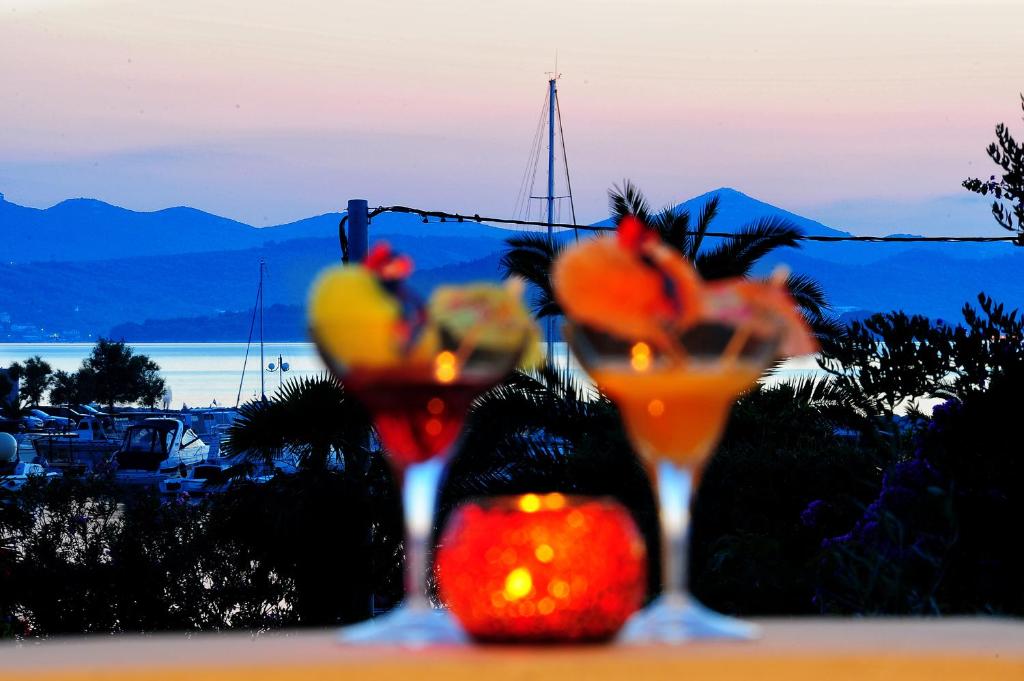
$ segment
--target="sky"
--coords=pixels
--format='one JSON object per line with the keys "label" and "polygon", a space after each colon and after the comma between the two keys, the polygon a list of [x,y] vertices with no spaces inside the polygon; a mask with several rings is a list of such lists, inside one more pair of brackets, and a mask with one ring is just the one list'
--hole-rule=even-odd
{"label": "sky", "polygon": [[[964,177],[993,173],[985,150],[1001,120],[1024,136],[1020,107],[1024,6],[1022,0],[811,0],[805,1],[557,0],[373,0],[247,0],[0,0],[0,192],[17,204],[43,207],[85,195],[141,211],[185,204],[256,225],[276,224],[342,208],[350,197],[365,197],[370,203],[506,216],[513,214],[545,97],[548,75],[557,68],[559,99],[577,217],[585,223],[605,217],[607,188],[629,177],[659,206],[725,185],[841,229],[862,233],[1002,234],[986,207],[959,187]],[[544,193],[541,167],[534,193]]]}

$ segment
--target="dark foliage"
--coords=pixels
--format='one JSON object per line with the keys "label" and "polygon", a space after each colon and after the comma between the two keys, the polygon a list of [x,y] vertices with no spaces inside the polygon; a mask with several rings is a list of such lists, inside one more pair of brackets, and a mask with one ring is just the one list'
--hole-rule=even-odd
{"label": "dark foliage", "polygon": [[531,309],[538,318],[554,317],[562,314],[561,308],[555,298],[550,277],[551,265],[562,252],[562,246],[556,242],[549,243],[547,237],[537,234],[522,234],[505,240],[508,248],[502,255],[499,265],[503,277],[518,276],[531,285]]}
{"label": "dark foliage", "polygon": [[256,400],[243,404],[239,410],[239,416],[229,428],[225,450],[233,454],[242,454],[260,460],[271,461],[286,449],[297,456],[301,467],[324,470],[333,462],[343,463],[345,470],[355,475],[364,474],[369,468],[371,424],[368,414],[358,401],[348,396],[341,382],[329,374],[323,373],[316,376],[289,379],[266,401]]}
{"label": "dark foliage", "polygon": [[[1005,229],[1019,232],[1024,239],[1024,145],[1016,141],[1005,124],[1000,123],[995,128],[996,142],[991,143],[986,150],[988,155],[999,168],[1001,176],[992,175],[987,182],[977,178],[970,178],[964,181],[963,185],[966,189],[984,196],[992,196],[993,200],[991,208],[994,219]],[[1024,111],[1024,94],[1021,94],[1021,107]]]}
{"label": "dark foliage", "polygon": [[73,402],[87,403],[98,401],[112,411],[115,404],[139,404],[153,408],[159,401],[165,391],[165,381],[159,374],[160,367],[147,356],[136,352],[123,341],[115,341],[100,337],[89,354],[83,361],[80,369],[74,375],[59,371],[56,376],[48,378],[45,387],[53,385],[57,392],[51,395],[50,401],[58,404]]}
{"label": "dark foliage", "polygon": [[850,363],[840,378],[865,391],[870,401],[887,394],[913,398],[929,395],[948,395],[952,399],[934,410],[931,420],[910,432],[910,449],[885,470],[879,492],[843,533],[829,533],[824,527],[817,604],[825,612],[942,614],[984,612],[1024,614],[1024,594],[1018,584],[1024,561],[1019,542],[1008,540],[1005,529],[1024,517],[1024,466],[1016,423],[1024,380],[1024,326],[1014,313],[980,294],[980,311],[964,306],[965,326],[931,325],[925,320],[894,313],[870,320],[870,327],[892,352],[876,348],[874,357],[864,346],[864,329],[853,328],[842,349],[861,348],[843,360]]}
{"label": "dark foliage", "polygon": [[862,322],[853,321],[845,333],[823,343],[821,365],[855,400],[856,407],[871,415],[891,417],[898,407],[926,397],[953,396],[963,398],[986,390],[991,378],[1024,359],[1024,320],[983,294],[978,295],[980,311],[966,304],[963,309],[965,324],[954,327],[916,315],[908,316],[903,311],[873,315]]}
{"label": "dark foliage", "polygon": [[817,603],[825,612],[934,614],[989,613],[1024,615],[1024,593],[1019,580],[1024,571],[1024,546],[1008,534],[1024,516],[1024,461],[1015,427],[1024,380],[1024,364],[1018,364],[995,376],[986,390],[935,409],[931,423],[920,433],[914,455],[888,468],[879,493],[847,532],[824,539]]}
{"label": "dark foliage", "polygon": [[[7,374],[10,379],[20,381],[19,394],[25,406],[35,406],[41,403],[44,395],[53,381],[52,367],[38,355],[28,358],[24,363],[15,362],[8,369]],[[6,395],[9,390],[0,390],[0,394]]]}
{"label": "dark foliage", "polygon": [[[897,313],[870,318],[825,349],[832,377],[758,388],[739,400],[719,450],[704,471],[694,506],[690,570],[693,592],[713,608],[741,614],[888,613],[1024,613],[1024,551],[1011,533],[1024,515],[1024,471],[1016,425],[1024,379],[1024,327],[1016,314],[980,295],[978,308],[964,307],[964,324],[955,327]],[[121,493],[104,478],[67,478],[0,496],[0,636],[79,632],[252,629],[351,622],[392,605],[401,597],[401,530],[398,496],[383,458],[367,446],[373,442],[367,417],[332,378],[291,381],[270,402],[248,404],[230,446],[269,455],[284,446],[303,453],[301,472],[260,485],[240,482],[225,493],[200,502]],[[651,548],[651,595],[658,586],[657,517],[648,473],[630,450],[613,404],[566,375],[549,370],[515,374],[477,400],[442,491],[437,527],[458,503],[473,496],[552,491],[613,496],[631,509]],[[930,418],[894,416],[900,404],[934,395],[950,400]],[[334,453],[341,453],[343,466],[330,466]]]}
{"label": "dark foliage", "polygon": [[858,517],[862,500],[870,497],[878,487],[879,470],[889,453],[864,441],[853,432],[837,438],[836,431],[848,425],[849,414],[835,408],[845,399],[839,390],[827,383],[811,381],[758,389],[738,400],[722,443],[704,471],[692,509],[690,570],[692,591],[700,600],[720,611],[748,614],[807,614],[817,611],[812,599],[816,592],[814,563],[821,537],[801,523],[801,512],[816,499],[830,500],[822,522],[840,528]]}
{"label": "dark foliage", "polygon": [[161,499],[150,492],[126,495],[103,478],[69,478],[46,485],[30,485],[18,494],[7,494],[0,508],[0,626],[9,634],[47,636],[64,633],[179,630],[272,629],[287,626],[323,626],[356,621],[370,615],[372,606],[386,607],[400,599],[399,518],[397,499],[387,472],[379,461],[367,479],[352,479],[337,473],[299,473],[258,485],[238,483],[229,493],[196,503],[185,498]]}

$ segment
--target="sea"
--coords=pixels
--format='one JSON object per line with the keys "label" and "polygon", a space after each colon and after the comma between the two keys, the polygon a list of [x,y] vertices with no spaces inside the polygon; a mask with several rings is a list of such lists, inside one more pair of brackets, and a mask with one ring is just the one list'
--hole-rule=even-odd
{"label": "sea", "polygon": [[[171,393],[170,404],[171,408],[222,406],[231,406],[258,398],[263,389],[270,398],[282,382],[292,378],[314,376],[327,370],[312,343],[266,343],[263,348],[263,385],[261,389],[260,362],[260,346],[243,343],[132,343],[133,351],[146,355],[158,364]],[[49,363],[53,370],[76,371],[93,348],[91,343],[0,343],[0,369],[37,355]],[[788,361],[766,380],[770,382],[822,374],[813,356]],[[553,352],[556,367],[563,369],[567,365],[586,382],[586,376],[569,354],[565,343],[556,343]],[[286,373],[279,370],[282,363],[288,366]]]}

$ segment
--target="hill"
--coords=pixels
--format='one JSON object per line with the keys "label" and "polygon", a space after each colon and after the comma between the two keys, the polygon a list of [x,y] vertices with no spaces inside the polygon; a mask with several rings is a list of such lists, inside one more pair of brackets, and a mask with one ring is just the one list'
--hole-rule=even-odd
{"label": "hill", "polygon": [[[177,207],[149,212],[132,211],[93,199],[70,199],[45,209],[24,207],[4,200],[0,194],[0,241],[3,245],[3,260],[8,263],[101,261],[144,256],[167,256],[188,253],[206,253],[262,247],[274,242],[313,238],[336,238],[342,213],[328,213],[281,225],[260,228],[186,207]],[[436,223],[426,228],[419,217],[403,214],[382,214],[372,221],[372,233],[377,236],[432,236],[490,240],[495,247],[509,232],[503,229],[471,223]]]}
{"label": "hill", "polygon": [[[275,227],[256,228],[183,207],[141,214],[91,200],[70,200],[43,211],[0,202],[0,231],[18,241],[35,219],[44,231],[31,239],[61,246],[84,243],[80,236],[90,230],[105,236],[86,239],[78,258],[25,263],[8,256],[0,266],[0,318],[47,332],[72,329],[95,335],[122,328],[126,338],[137,334],[153,340],[202,339],[212,323],[234,324],[228,313],[248,314],[254,299],[259,259],[267,261],[266,305],[302,306],[311,281],[322,267],[338,261],[337,225],[340,214],[326,214]],[[1024,284],[1018,275],[1024,262],[1024,250],[1007,244],[885,244],[801,242],[800,248],[777,252],[765,261],[764,268],[782,261],[819,281],[839,313],[898,309],[949,319],[957,319],[960,306],[982,290],[1013,307],[1024,301]],[[413,285],[425,293],[442,281],[497,280],[498,260],[509,230],[471,223],[427,223],[412,215],[384,214],[371,221],[371,239],[385,239],[416,259]],[[713,226],[716,231],[734,231],[759,217],[785,217],[809,234],[843,234],[839,231],[727,188],[716,190],[722,202]],[[85,228],[60,232],[53,221],[63,214]],[[695,216],[711,193],[678,204]],[[140,251],[144,254],[99,258],[98,251]],[[301,325],[282,321],[282,328],[300,329]],[[571,230],[558,235],[559,240],[572,240]]]}

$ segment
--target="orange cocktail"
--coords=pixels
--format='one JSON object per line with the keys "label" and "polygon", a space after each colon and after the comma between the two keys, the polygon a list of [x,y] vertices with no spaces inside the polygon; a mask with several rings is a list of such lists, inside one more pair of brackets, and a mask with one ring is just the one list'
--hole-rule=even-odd
{"label": "orange cocktail", "polygon": [[653,462],[668,458],[680,465],[698,467],[713,451],[723,431],[736,396],[751,387],[761,375],[762,366],[735,363],[727,367],[710,365],[697,367],[686,366],[642,373],[608,368],[595,368],[589,371],[600,389],[615,401],[619,408],[630,439],[638,453]]}
{"label": "orange cocktail", "polygon": [[677,642],[701,637],[750,638],[754,631],[749,625],[707,610],[688,594],[685,583],[688,507],[693,470],[702,465],[718,444],[735,398],[755,384],[762,372],[777,358],[813,351],[814,345],[810,332],[784,287],[784,276],[765,282],[743,279],[703,282],[690,263],[635,218],[628,217],[620,223],[617,237],[597,237],[571,247],[558,259],[553,274],[555,293],[567,316],[566,338],[578,361],[619,408],[629,439],[638,453],[656,467],[659,513],[662,527],[663,587],[661,597],[626,625],[625,639],[640,642]]}

